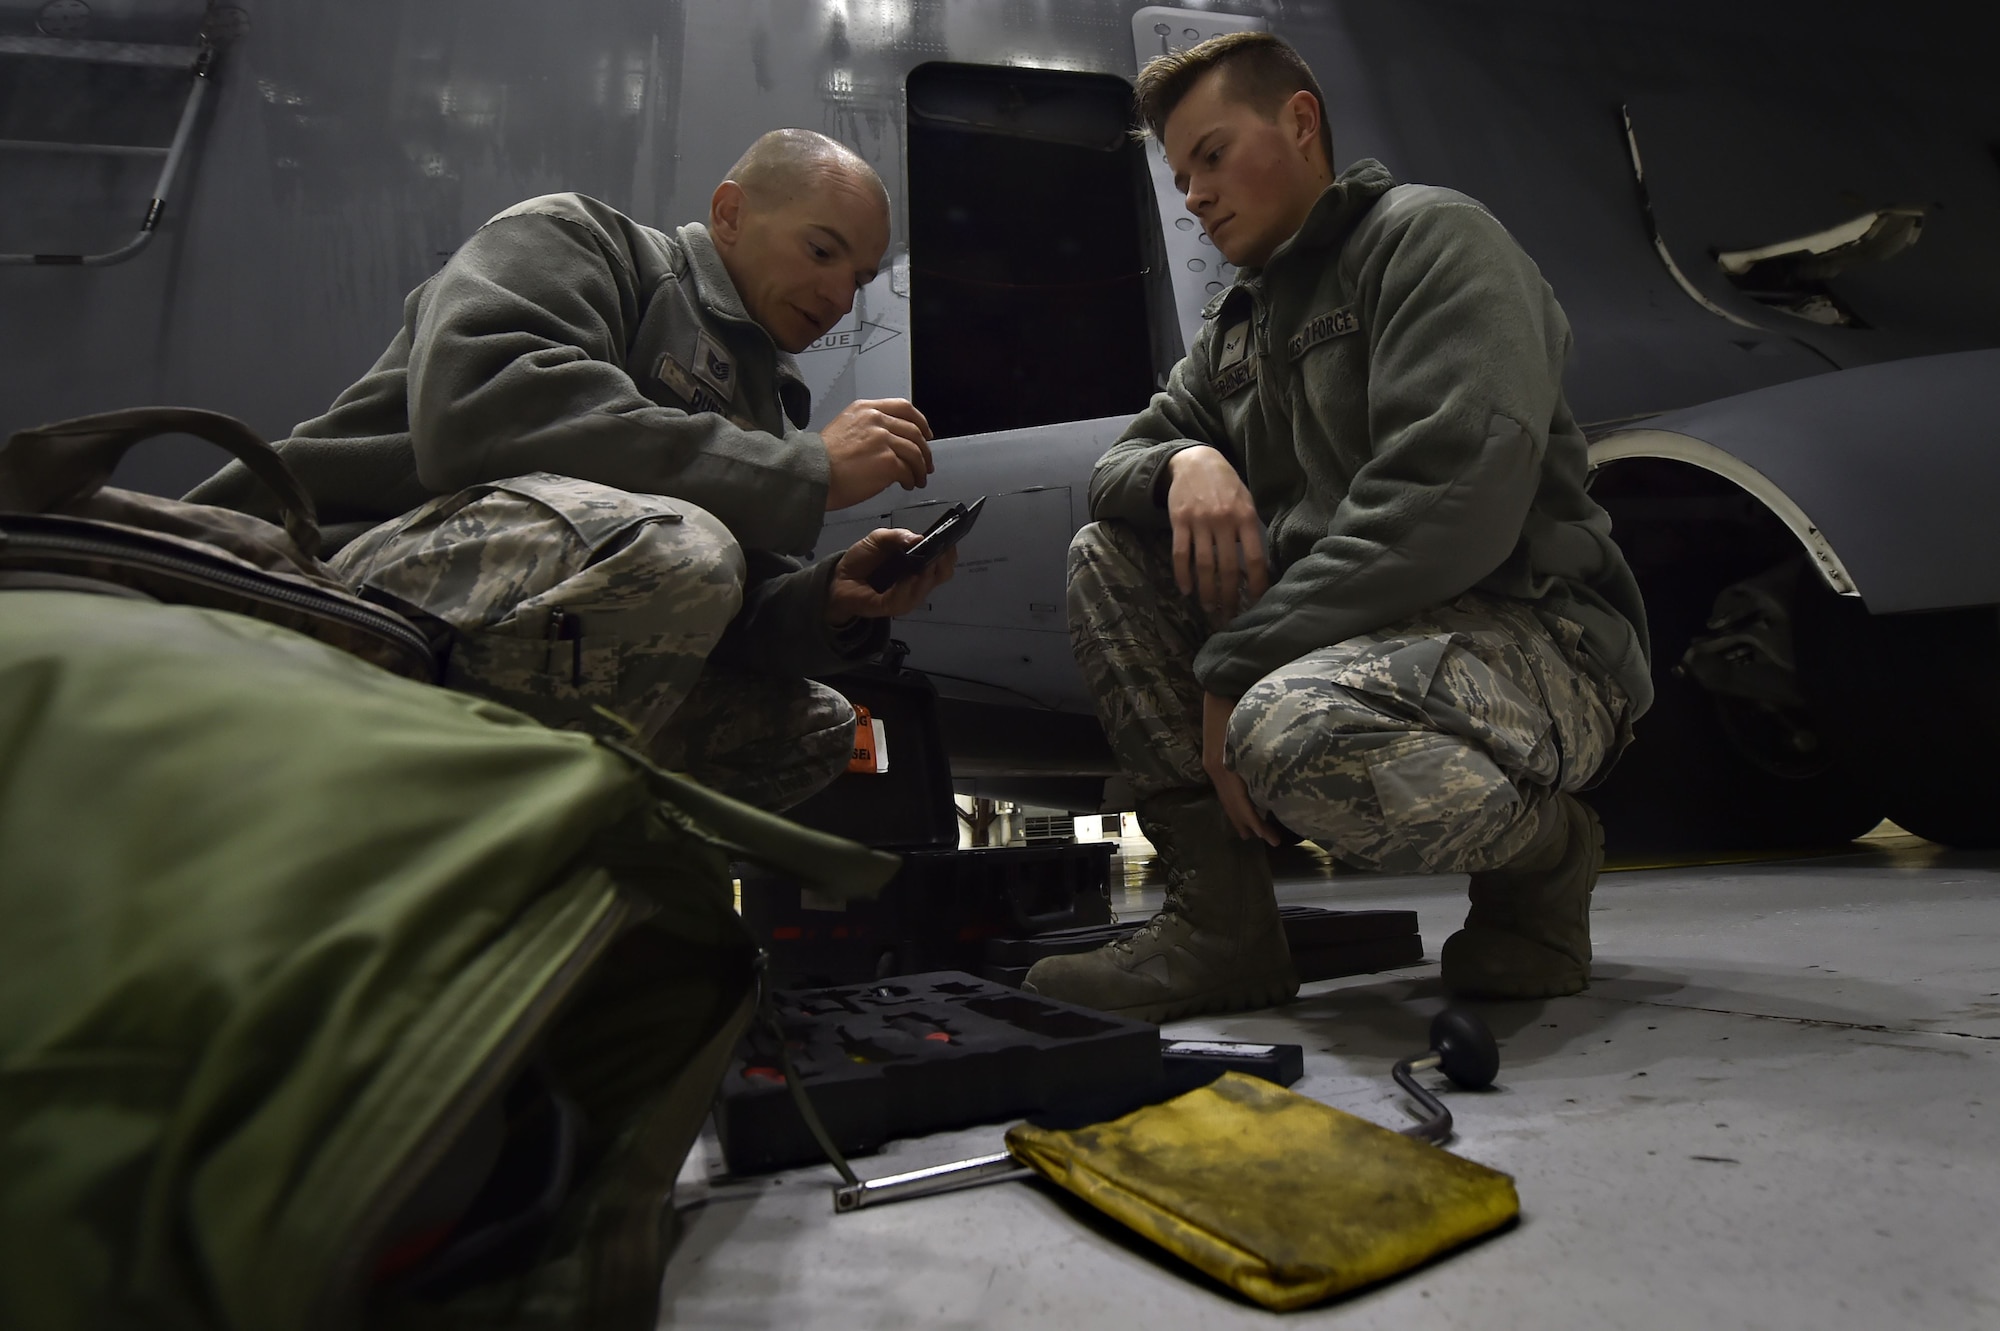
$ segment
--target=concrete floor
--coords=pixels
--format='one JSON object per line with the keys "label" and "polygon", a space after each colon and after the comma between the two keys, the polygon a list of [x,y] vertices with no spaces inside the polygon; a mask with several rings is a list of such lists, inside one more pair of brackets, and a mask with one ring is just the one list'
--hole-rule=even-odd
{"label": "concrete floor", "polygon": [[[1453,1151],[1514,1175],[1524,1207],[1520,1226],[1390,1283],[1287,1317],[1291,1325],[1361,1328],[2000,1328],[2000,855],[1949,853],[1905,837],[1829,859],[1607,873],[1595,896],[1595,983],[1578,998],[1484,1007],[1503,1049],[1496,1089],[1448,1095],[1460,1127]],[[1265,1325],[1276,1319],[1040,1183],[1010,1183],[835,1217],[829,1166],[741,1182],[719,1178],[712,1140],[696,1150],[676,1197],[686,1231],[665,1278],[662,1325],[801,1328],[1144,1327],[1149,1331]],[[1303,1043],[1307,1074],[1294,1090],[1396,1127],[1411,1121],[1386,1073],[1397,1058],[1419,1051],[1441,996],[1434,964],[1312,985],[1287,1009],[1169,1026],[1170,1034]],[[1463,916],[1463,880],[1307,876],[1280,884],[1285,902],[1416,908],[1430,957]],[[1001,1149],[999,1125],[897,1143],[856,1165],[869,1178]],[[1129,917],[1156,905],[1158,890],[1130,888],[1118,906]]]}

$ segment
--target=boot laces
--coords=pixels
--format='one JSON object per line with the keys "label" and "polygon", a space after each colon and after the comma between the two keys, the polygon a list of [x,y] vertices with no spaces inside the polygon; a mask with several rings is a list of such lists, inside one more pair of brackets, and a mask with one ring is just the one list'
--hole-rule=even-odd
{"label": "boot laces", "polygon": [[1185,873],[1181,867],[1162,853],[1161,858],[1168,860],[1166,892],[1161,909],[1131,934],[1114,942],[1111,946],[1129,954],[1142,935],[1152,939],[1157,939],[1165,921],[1170,917],[1183,918]]}

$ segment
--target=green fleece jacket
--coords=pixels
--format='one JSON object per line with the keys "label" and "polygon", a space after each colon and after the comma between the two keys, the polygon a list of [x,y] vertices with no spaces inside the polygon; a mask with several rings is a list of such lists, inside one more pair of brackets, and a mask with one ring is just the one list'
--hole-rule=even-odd
{"label": "green fleece jacket", "polygon": [[1264,597],[1205,643],[1194,669],[1205,690],[1235,698],[1268,673],[1313,650],[1385,627],[1473,590],[1530,601],[1563,639],[1559,618],[1580,626],[1582,664],[1629,699],[1628,722],[1652,701],[1643,601],[1602,509],[1585,493],[1586,443],[1560,388],[1570,328],[1539,270],[1497,221],[1472,199],[1446,189],[1396,185],[1382,164],[1363,160],[1328,187],[1296,234],[1203,310],[1204,326],[1168,383],[1098,463],[1089,489],[1093,516],[1166,530],[1166,464],[1175,452],[1202,443],[1219,448],[1243,475],[1265,527],[1274,583]]}
{"label": "green fleece jacket", "polygon": [[[810,394],[794,363],[750,317],[703,225],[663,234],[581,194],[557,194],[525,201],[490,220],[405,301],[403,326],[369,372],[277,447],[320,507],[328,555],[369,527],[462,488],[539,470],[686,500],[720,518],[744,549],[750,573],[742,610],[715,654],[718,659],[776,674],[816,674],[881,649],[887,621],[863,621],[838,634],[824,626],[824,608],[837,556],[807,567],[791,556],[811,550],[822,526],[829,477],[823,440],[801,428],[811,412]],[[189,499],[275,517],[269,496],[234,462],[190,493]]]}

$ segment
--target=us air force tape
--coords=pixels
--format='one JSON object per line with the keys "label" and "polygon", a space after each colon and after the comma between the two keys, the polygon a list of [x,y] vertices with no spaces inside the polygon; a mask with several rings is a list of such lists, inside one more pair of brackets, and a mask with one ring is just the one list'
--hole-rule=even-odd
{"label": "us air force tape", "polygon": [[1308,350],[1326,341],[1358,331],[1360,324],[1351,304],[1315,316],[1307,322],[1303,329],[1289,340],[1287,347],[1289,357],[1295,361]]}

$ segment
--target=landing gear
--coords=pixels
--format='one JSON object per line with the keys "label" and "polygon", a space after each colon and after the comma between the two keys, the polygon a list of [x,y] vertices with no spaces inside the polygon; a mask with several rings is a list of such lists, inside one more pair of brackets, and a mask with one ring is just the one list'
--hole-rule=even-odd
{"label": "landing gear", "polygon": [[1635,459],[1609,465],[1599,473],[1592,494],[1606,507],[1646,599],[1654,664],[1655,705],[1636,727],[1636,741],[1601,787],[1584,795],[1605,822],[1607,853],[1615,858],[1805,849],[1847,842],[1875,826],[1884,814],[1880,792],[1856,774],[1833,740],[1825,700],[1815,695],[1800,662],[1820,646],[1795,640],[1801,606],[1840,600],[1800,561],[1796,540],[1757,501],[1720,477],[1669,460]]}

